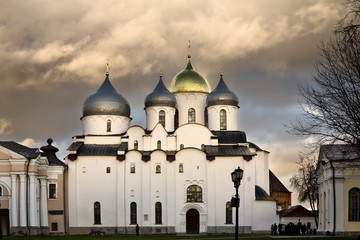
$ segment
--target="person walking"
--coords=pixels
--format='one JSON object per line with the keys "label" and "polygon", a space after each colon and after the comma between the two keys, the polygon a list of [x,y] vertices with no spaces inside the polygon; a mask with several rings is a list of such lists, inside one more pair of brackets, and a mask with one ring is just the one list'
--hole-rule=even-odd
{"label": "person walking", "polygon": [[140,228],[138,224],[137,224],[135,228],[136,232],[136,236],[139,236],[139,232]]}

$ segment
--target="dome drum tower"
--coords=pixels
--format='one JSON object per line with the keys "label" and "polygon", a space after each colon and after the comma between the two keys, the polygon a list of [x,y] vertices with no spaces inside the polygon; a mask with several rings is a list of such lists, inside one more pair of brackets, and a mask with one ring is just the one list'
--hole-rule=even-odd
{"label": "dome drum tower", "polygon": [[128,101],[122,96],[118,93],[112,85],[109,79],[109,74],[107,71],[106,76],[104,81],[97,91],[97,92],[89,96],[85,101],[83,105],[83,115],[81,119],[83,126],[83,131],[84,135],[113,135],[122,134],[126,132],[130,125],[131,118],[130,117],[130,107]]}
{"label": "dome drum tower", "polygon": [[239,107],[238,106],[238,97],[228,88],[223,79],[223,75],[220,75],[220,79],[218,84],[216,88],[208,95],[206,101],[208,117],[208,126],[210,130],[222,130],[235,131],[239,130],[237,122],[239,121],[237,116]]}
{"label": "dome drum tower", "polygon": [[162,76],[161,75],[159,81],[154,89],[145,99],[146,123],[146,129],[150,131],[153,130],[158,123],[162,124],[167,132],[173,132],[175,129],[176,100],[174,95],[166,88],[162,80]]}
{"label": "dome drum tower", "polygon": [[173,79],[169,87],[170,92],[172,92],[175,96],[177,101],[178,119],[179,126],[189,123],[197,123],[205,125],[205,117],[206,99],[211,89],[209,84],[206,78],[200,73],[193,68],[191,61],[191,56],[189,53],[188,58],[188,63],[185,69],[176,75]]}

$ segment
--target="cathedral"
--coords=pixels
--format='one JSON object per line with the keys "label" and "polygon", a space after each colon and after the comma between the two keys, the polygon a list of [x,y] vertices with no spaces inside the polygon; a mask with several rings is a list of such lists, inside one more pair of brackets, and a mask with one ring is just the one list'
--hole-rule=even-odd
{"label": "cathedral", "polygon": [[232,92],[221,75],[216,87],[212,89],[207,79],[193,67],[191,56],[189,53],[186,67],[173,78],[168,88],[164,84],[161,76],[152,92],[144,97],[144,108],[146,115],[146,126],[131,125],[131,109],[129,103],[112,85],[109,70],[105,75],[105,79],[97,91],[88,97],[83,104],[81,121],[83,129],[82,135],[74,136],[64,163],[57,158],[50,138],[47,145],[39,149],[27,148],[13,142],[0,142],[0,161],[3,166],[0,177],[0,212],[4,213],[0,219],[0,228],[9,235],[36,234],[135,234],[136,230],[143,234],[210,234],[233,233],[235,228],[235,210],[230,202],[236,192],[230,174],[239,167],[243,170],[243,178],[240,186],[239,233],[258,233],[270,231],[270,225],[276,222],[276,200],[270,197],[269,170],[269,152],[248,141],[245,132],[240,130],[238,123],[239,102],[236,94]]}
{"label": "cathedral", "polygon": [[69,234],[86,234],[92,231],[110,234],[122,234],[135,233],[137,224],[140,228],[140,232],[146,234],[178,234],[227,233],[234,232],[235,220],[235,208],[231,207],[230,201],[235,192],[231,178],[231,172],[238,167],[244,170],[244,174],[239,191],[240,197],[239,231],[246,233],[269,231],[269,226],[276,221],[276,201],[269,196],[269,152],[248,141],[245,132],[239,130],[238,123],[239,98],[227,87],[222,75],[216,87],[212,90],[206,78],[194,68],[189,53],[187,67],[173,78],[168,89],[164,84],[161,76],[153,91],[145,97],[146,127],[131,126],[130,107],[128,101],[111,85],[109,72],[107,72],[104,81],[97,91],[85,100],[82,110],[83,135],[75,136],[73,142],[69,148],[66,163],[68,167],[68,180]]}

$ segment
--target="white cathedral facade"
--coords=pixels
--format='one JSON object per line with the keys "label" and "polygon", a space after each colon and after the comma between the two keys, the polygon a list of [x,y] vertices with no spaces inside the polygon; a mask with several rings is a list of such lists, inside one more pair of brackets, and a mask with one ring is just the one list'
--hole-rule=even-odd
{"label": "white cathedral facade", "polygon": [[194,69],[189,55],[186,68],[174,77],[168,89],[164,84],[161,77],[155,88],[145,99],[146,127],[131,126],[130,106],[126,99],[111,85],[108,71],[104,81],[98,90],[87,98],[83,106],[82,118],[83,134],[74,137],[65,162],[68,166],[67,175],[67,226],[69,234],[87,234],[91,232],[103,232],[107,234],[135,234],[135,225],[140,226],[140,233],[153,234],[180,234],[225,233],[234,232],[235,222],[235,208],[231,207],[230,201],[235,192],[231,178],[231,172],[238,167],[244,170],[244,175],[240,186],[239,231],[248,233],[255,232],[268,232],[272,223],[276,222],[276,201],[269,197],[269,153],[256,145],[247,141],[245,132],[239,130],[238,121],[238,98],[226,85],[222,76],[216,88],[212,90],[206,78]]}

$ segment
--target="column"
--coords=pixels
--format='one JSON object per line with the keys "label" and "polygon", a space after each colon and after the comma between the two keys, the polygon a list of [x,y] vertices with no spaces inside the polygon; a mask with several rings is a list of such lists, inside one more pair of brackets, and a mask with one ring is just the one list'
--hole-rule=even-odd
{"label": "column", "polygon": [[26,175],[24,174],[20,174],[20,227],[26,227],[27,218],[26,201]]}
{"label": "column", "polygon": [[17,196],[18,192],[17,185],[17,176],[16,174],[12,174],[11,177],[12,182],[11,187],[11,225],[13,227],[18,227],[18,207]]}
{"label": "column", "polygon": [[40,211],[41,221],[40,226],[45,227],[49,226],[48,225],[48,221],[47,204],[47,180],[45,177],[41,177],[43,178],[40,178]]}
{"label": "column", "polygon": [[30,180],[29,187],[29,225],[32,226],[36,226],[36,219],[37,215],[36,206],[37,208],[36,199],[36,186],[35,182],[36,176],[34,175],[29,175]]}

